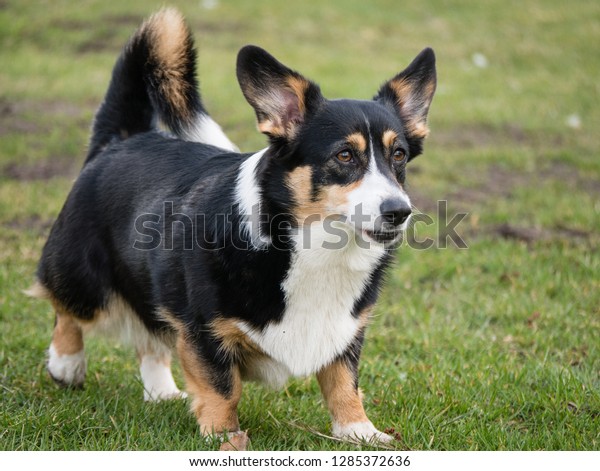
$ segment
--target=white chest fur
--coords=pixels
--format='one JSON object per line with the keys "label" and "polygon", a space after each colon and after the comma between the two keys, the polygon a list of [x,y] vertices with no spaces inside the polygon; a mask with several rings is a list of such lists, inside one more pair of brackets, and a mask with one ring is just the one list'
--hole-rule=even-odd
{"label": "white chest fur", "polygon": [[[343,229],[348,238],[347,243],[341,245],[339,233],[332,234],[313,224],[309,232],[304,232],[295,238],[296,247],[292,255],[291,265],[282,287],[285,294],[286,309],[281,321],[269,325],[260,332],[243,323],[239,325],[272,359],[284,365],[295,376],[302,376],[314,373],[343,353],[355,337],[362,323],[351,315],[354,304],[362,293],[372,274],[384,255],[383,247],[371,244],[371,248],[364,248],[356,244],[353,231]],[[341,247],[330,248],[332,243]]]}

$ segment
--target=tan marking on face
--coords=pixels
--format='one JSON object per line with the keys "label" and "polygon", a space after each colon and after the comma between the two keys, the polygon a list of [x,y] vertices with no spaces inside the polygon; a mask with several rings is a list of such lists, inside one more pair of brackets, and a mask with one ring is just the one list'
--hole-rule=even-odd
{"label": "tan marking on face", "polygon": [[237,413],[237,406],[241,397],[242,387],[240,372],[238,366],[233,366],[230,372],[232,378],[233,386],[229,396],[225,397],[218,392],[213,385],[207,368],[199,357],[194,353],[195,349],[184,334],[179,334],[177,344],[177,350],[185,377],[187,390],[192,398],[191,410],[195,415],[203,435],[210,435],[214,433],[233,432],[239,431],[239,423]]}
{"label": "tan marking on face", "polygon": [[294,199],[298,208],[298,215],[300,221],[306,218],[301,216],[310,213],[314,213],[321,214],[324,210],[323,206],[311,201],[312,185],[312,170],[310,166],[302,166],[295,169],[287,175],[287,186],[292,191]]}
{"label": "tan marking on face", "polygon": [[352,183],[348,185],[327,185],[321,188],[320,194],[315,201],[312,197],[312,170],[310,166],[298,167],[288,174],[286,182],[293,194],[296,207],[294,214],[300,226],[309,223],[321,221],[328,217],[342,214],[346,211],[348,202],[348,194],[360,185],[361,180]]}
{"label": "tan marking on face", "polygon": [[356,132],[351,134],[346,137],[346,141],[354,147],[364,153],[367,151],[367,141],[364,135],[360,132]]}
{"label": "tan marking on face", "polygon": [[391,148],[398,137],[398,135],[395,131],[391,130],[387,130],[383,133],[382,140],[384,148]]}
{"label": "tan marking on face", "polygon": [[337,361],[324,368],[316,375],[323,395],[329,410],[334,421],[343,426],[350,423],[368,421],[362,402],[360,391],[355,386],[355,378],[349,366],[344,361]]}

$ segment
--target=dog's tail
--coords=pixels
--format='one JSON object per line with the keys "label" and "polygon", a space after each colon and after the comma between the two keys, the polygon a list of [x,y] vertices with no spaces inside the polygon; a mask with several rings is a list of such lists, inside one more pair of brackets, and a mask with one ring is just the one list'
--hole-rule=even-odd
{"label": "dog's tail", "polygon": [[200,98],[196,76],[196,53],[192,36],[181,14],[173,8],[164,8],[150,17],[129,40],[114,67],[110,84],[104,100],[96,115],[86,164],[93,159],[113,140],[123,140],[135,134],[157,129],[159,122],[178,138],[189,141],[202,142],[229,150],[237,150],[218,125],[207,113]]}

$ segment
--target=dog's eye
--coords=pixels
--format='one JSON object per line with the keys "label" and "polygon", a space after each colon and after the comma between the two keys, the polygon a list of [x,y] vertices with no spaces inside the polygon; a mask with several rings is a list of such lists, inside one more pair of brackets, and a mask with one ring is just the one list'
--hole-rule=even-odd
{"label": "dog's eye", "polygon": [[406,154],[404,150],[400,149],[396,149],[393,154],[393,158],[395,162],[401,162],[405,160],[406,156]]}
{"label": "dog's eye", "polygon": [[351,162],[353,160],[353,156],[351,151],[347,150],[344,150],[336,154],[336,157],[340,162],[347,163]]}

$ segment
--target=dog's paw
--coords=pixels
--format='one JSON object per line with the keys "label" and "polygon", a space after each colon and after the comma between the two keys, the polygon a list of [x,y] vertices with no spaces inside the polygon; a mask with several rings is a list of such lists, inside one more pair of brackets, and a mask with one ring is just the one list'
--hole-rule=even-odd
{"label": "dog's paw", "polygon": [[355,442],[384,443],[384,444],[389,443],[395,440],[392,436],[378,430],[374,426],[369,420],[365,422],[355,422],[343,425],[335,423],[333,425],[333,435],[337,438],[349,441]]}
{"label": "dog's paw", "polygon": [[246,451],[250,442],[247,432],[239,430],[231,432],[230,431],[218,433],[204,433],[203,438],[205,446],[209,449],[214,449],[218,446],[219,451]]}
{"label": "dog's paw", "polygon": [[220,447],[219,451],[244,451],[248,449],[249,439],[247,433],[244,431],[236,431],[238,432],[227,433],[225,437],[223,437],[223,442]]}
{"label": "dog's paw", "polygon": [[144,389],[144,402],[158,402],[166,400],[171,400],[184,399],[188,397],[187,393],[176,388],[172,390],[158,390],[154,389],[149,391]]}
{"label": "dog's paw", "polygon": [[170,364],[170,355],[148,354],[142,356],[140,364],[140,369],[141,377],[144,388],[144,401],[149,402],[157,402],[165,400],[179,399],[186,398],[187,394],[179,390],[172,376]]}
{"label": "dog's paw", "polygon": [[48,351],[47,370],[52,379],[59,385],[63,387],[72,387],[77,388],[82,387],[85,379],[86,371],[86,362],[83,350],[74,354],[59,355],[52,344]]}

